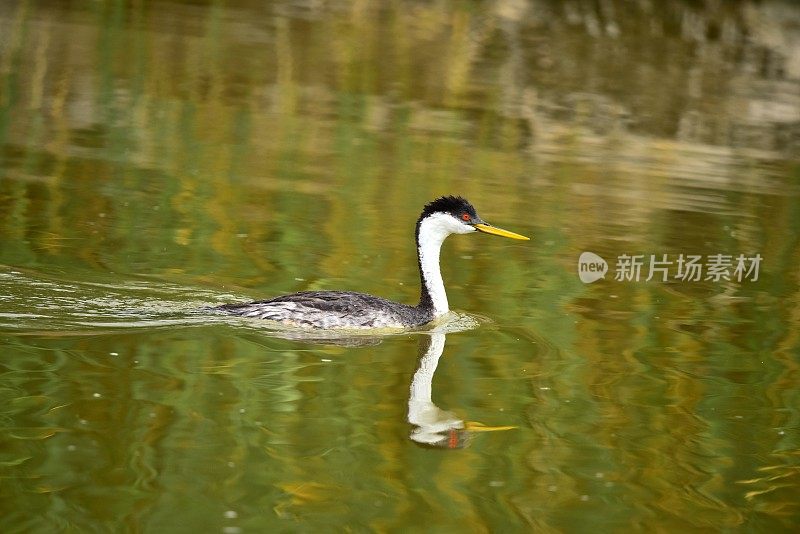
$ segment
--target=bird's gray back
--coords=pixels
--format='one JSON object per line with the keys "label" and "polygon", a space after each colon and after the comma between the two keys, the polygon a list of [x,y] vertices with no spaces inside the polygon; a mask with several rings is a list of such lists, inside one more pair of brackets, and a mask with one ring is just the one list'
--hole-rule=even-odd
{"label": "bird's gray back", "polygon": [[301,327],[357,329],[368,328],[404,328],[422,325],[433,319],[432,315],[417,308],[378,297],[362,293],[343,291],[307,291],[280,296],[270,299],[241,304],[220,305],[217,309],[238,315],[275,321],[288,325]]}

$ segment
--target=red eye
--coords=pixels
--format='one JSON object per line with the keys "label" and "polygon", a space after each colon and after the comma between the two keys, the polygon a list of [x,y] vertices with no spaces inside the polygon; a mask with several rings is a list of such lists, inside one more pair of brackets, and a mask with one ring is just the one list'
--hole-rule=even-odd
{"label": "red eye", "polygon": [[469,214],[467,213],[463,213],[461,216],[462,220],[465,221],[469,221],[471,218]]}

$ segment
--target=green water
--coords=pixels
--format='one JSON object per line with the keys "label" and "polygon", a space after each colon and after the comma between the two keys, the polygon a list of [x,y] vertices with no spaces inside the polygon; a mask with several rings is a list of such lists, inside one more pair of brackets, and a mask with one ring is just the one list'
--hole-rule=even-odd
{"label": "green water", "polygon": [[[0,3],[0,532],[461,532],[796,531],[800,522],[800,8],[792,2],[385,2],[13,2]],[[259,323],[212,315],[203,306],[308,289],[356,289],[411,303],[419,297],[412,226],[424,202],[451,192],[469,197],[485,220],[534,238],[525,243],[483,235],[452,236],[443,246],[443,274],[456,318],[432,332],[310,343],[281,337]],[[620,255],[762,257],[757,278],[706,280],[659,279],[616,280]],[[579,279],[578,257],[588,250],[609,261],[605,278],[587,285]]]}

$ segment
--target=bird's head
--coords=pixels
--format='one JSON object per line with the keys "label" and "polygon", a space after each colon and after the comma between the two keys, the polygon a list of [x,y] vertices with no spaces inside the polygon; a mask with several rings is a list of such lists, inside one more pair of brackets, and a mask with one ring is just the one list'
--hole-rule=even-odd
{"label": "bird's head", "polygon": [[530,240],[528,237],[493,226],[485,222],[478,216],[474,207],[466,199],[456,196],[443,196],[427,204],[424,208],[417,222],[417,237],[423,229],[428,233],[437,236],[441,239],[452,233],[464,234],[478,231],[489,234],[520,240]]}

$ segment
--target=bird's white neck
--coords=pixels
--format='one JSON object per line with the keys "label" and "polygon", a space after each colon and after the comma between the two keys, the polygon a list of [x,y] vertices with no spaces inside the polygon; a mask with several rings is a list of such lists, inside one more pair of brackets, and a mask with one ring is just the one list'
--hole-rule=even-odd
{"label": "bird's white neck", "polygon": [[422,277],[422,282],[425,286],[432,302],[434,315],[436,317],[442,316],[449,312],[449,305],[440,269],[439,261],[441,244],[442,242],[435,243],[429,242],[419,245],[418,251],[420,259],[420,266]]}
{"label": "bird's white neck", "polygon": [[449,312],[449,305],[440,268],[440,252],[442,244],[445,238],[452,233],[466,233],[474,230],[461,224],[453,217],[444,213],[435,213],[420,221],[417,241],[421,280],[423,287],[423,300],[425,289],[430,298],[433,309],[434,317],[439,317]]}

